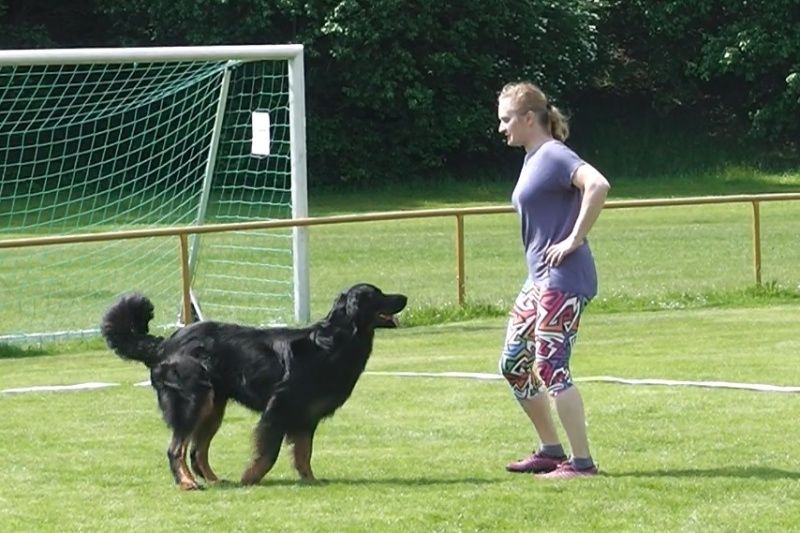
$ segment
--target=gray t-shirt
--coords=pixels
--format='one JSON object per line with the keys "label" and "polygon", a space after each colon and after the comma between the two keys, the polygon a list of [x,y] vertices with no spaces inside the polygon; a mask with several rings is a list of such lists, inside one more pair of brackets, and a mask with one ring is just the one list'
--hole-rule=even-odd
{"label": "gray t-shirt", "polygon": [[521,230],[530,279],[535,283],[545,288],[554,288],[592,298],[597,294],[597,277],[595,265],[587,240],[577,249],[565,257],[559,266],[551,268],[545,264],[545,253],[548,247],[565,239],[573,230],[580,208],[582,191],[571,184],[575,172],[584,162],[569,148],[560,141],[550,139],[535,150],[526,154],[519,178],[512,195],[512,204],[521,217]]}

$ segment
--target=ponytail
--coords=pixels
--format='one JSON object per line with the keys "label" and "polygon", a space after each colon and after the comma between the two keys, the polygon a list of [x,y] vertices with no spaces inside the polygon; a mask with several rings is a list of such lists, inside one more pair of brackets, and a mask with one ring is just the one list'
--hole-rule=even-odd
{"label": "ponytail", "polygon": [[562,142],[566,141],[569,135],[569,127],[567,117],[556,107],[548,103],[546,111],[547,125],[551,135],[553,138]]}

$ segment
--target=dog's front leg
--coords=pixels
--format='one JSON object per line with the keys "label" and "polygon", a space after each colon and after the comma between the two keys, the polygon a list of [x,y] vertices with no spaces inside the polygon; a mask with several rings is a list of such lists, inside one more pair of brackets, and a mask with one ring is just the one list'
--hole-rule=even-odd
{"label": "dog's front leg", "polygon": [[214,402],[210,401],[209,407],[205,410],[193,434],[193,439],[190,451],[191,466],[196,474],[211,483],[220,481],[213,471],[209,463],[208,456],[210,443],[217,432],[223,420],[226,404],[224,399]]}
{"label": "dog's front leg", "polygon": [[258,483],[269,471],[273,466],[279,454],[281,445],[286,432],[278,427],[266,412],[262,417],[255,431],[254,440],[254,456],[250,465],[245,471],[242,476],[241,481],[242,485],[252,485]]}
{"label": "dog's front leg", "polygon": [[293,456],[293,465],[298,474],[303,481],[316,481],[310,463],[312,453],[313,439],[315,428],[307,432],[299,432],[290,434],[289,437],[293,444],[292,452]]}

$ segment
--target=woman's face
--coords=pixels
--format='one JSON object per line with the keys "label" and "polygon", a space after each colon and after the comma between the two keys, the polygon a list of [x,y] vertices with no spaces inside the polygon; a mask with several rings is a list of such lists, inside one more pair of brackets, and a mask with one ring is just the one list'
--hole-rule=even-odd
{"label": "woman's face", "polygon": [[532,112],[525,113],[521,113],[516,110],[511,99],[506,97],[498,100],[498,118],[499,122],[498,131],[506,137],[507,144],[514,147],[521,146],[526,146],[532,137],[533,127],[531,119]]}

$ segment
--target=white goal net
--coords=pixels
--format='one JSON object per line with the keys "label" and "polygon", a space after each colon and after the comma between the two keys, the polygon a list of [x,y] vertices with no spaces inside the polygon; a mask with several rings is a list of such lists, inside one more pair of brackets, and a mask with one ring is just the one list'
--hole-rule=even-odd
{"label": "white goal net", "polygon": [[[0,51],[0,240],[136,229],[307,217],[302,45],[264,46]],[[141,291],[155,301],[158,325],[174,324],[181,304],[181,272],[177,237],[151,237],[107,242],[0,248],[0,339],[95,332],[103,311],[121,292]],[[306,240],[303,228],[210,233],[189,240],[193,298],[204,318],[258,324],[308,320],[308,285]]]}

